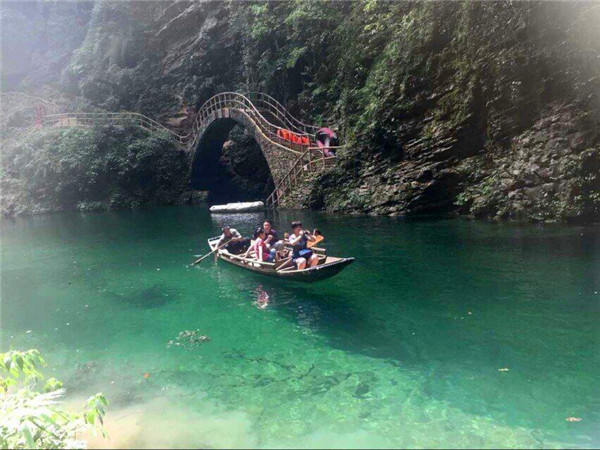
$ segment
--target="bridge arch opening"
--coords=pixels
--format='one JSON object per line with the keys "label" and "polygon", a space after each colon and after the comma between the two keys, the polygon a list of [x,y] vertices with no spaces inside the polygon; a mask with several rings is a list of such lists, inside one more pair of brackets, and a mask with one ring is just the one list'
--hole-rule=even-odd
{"label": "bridge arch opening", "polygon": [[212,122],[204,132],[194,152],[190,180],[190,184],[193,190],[207,191],[207,203],[214,204],[241,201],[249,201],[264,200],[274,189],[273,177],[266,159],[259,145],[251,133],[241,124],[230,118],[221,118]]}

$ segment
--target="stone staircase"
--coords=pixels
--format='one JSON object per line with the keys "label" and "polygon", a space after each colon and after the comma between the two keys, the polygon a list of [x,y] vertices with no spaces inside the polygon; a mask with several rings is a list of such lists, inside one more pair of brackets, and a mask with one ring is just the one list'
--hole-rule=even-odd
{"label": "stone staircase", "polygon": [[324,157],[320,149],[309,148],[301,155],[297,158],[292,167],[280,180],[276,185],[274,190],[267,199],[266,203],[267,207],[273,209],[277,207],[296,207],[304,203],[304,200],[310,191],[312,182],[322,173],[334,166],[336,162],[336,157]]}

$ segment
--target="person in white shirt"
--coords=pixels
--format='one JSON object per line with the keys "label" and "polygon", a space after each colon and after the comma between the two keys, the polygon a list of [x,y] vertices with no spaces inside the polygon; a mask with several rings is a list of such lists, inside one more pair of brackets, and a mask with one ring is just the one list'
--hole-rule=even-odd
{"label": "person in white shirt", "polygon": [[307,247],[307,242],[315,240],[314,236],[307,231],[302,229],[302,223],[297,221],[292,223],[292,233],[289,237],[289,242],[292,246],[292,260],[299,270],[306,268],[306,266],[313,267],[318,264],[318,256],[309,249]]}

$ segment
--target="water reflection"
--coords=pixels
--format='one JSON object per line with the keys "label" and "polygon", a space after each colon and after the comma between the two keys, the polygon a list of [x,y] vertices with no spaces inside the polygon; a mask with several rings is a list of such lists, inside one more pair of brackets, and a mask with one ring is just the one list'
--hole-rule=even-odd
{"label": "water reflection", "polygon": [[269,304],[270,297],[268,293],[264,290],[263,290],[261,285],[259,285],[256,289],[256,300],[253,304],[259,309],[265,309]]}

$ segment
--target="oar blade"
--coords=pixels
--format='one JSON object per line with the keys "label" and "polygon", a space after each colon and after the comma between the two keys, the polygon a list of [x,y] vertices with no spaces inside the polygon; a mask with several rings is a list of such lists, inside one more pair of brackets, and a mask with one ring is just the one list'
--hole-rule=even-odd
{"label": "oar blade", "polygon": [[324,236],[320,235],[316,236],[315,235],[315,240],[308,242],[307,245],[308,248],[312,248],[313,247],[324,240]]}

